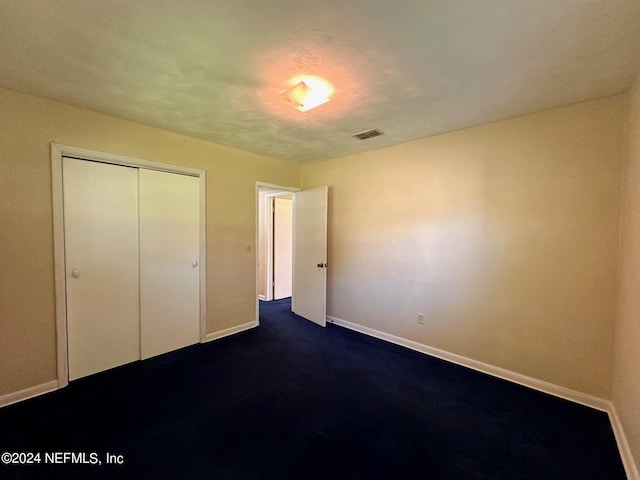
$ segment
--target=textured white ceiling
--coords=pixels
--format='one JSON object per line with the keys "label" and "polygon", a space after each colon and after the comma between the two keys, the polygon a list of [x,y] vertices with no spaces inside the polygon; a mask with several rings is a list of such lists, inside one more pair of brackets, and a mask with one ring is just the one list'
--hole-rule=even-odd
{"label": "textured white ceiling", "polygon": [[[332,158],[624,91],[628,86],[640,58],[640,1],[636,0],[249,0],[0,0],[0,85],[14,89],[269,156],[301,162]],[[329,103],[305,113],[292,109],[277,96],[300,74],[320,75],[332,83],[336,91]],[[375,127],[387,134],[363,142],[350,135]]]}

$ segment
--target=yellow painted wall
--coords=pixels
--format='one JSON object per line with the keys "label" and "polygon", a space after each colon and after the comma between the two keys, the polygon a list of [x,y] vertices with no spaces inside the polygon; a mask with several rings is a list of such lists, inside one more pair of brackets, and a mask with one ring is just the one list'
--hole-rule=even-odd
{"label": "yellow painted wall", "polygon": [[[50,163],[50,142],[203,169],[207,171],[207,332],[213,332],[254,320],[256,291],[255,270],[256,181],[296,186],[300,181],[300,166],[261,156],[31,96],[0,89],[0,395],[40,384],[56,378],[51,170]],[[251,253],[246,253],[247,244],[251,247]]]}
{"label": "yellow painted wall", "polygon": [[[640,74],[638,74],[630,91],[627,118],[627,142],[623,206],[622,235],[622,249],[620,257],[620,291],[618,307],[618,318],[616,331],[613,379],[613,402],[623,427],[637,466],[640,461]],[[640,478],[636,469],[635,475]]]}
{"label": "yellow painted wall", "polygon": [[[320,163],[302,166],[302,188],[330,185],[329,226],[328,315],[602,398],[610,398],[615,309],[625,96],[615,96],[490,124]],[[425,313],[425,326],[417,326],[416,313]]]}

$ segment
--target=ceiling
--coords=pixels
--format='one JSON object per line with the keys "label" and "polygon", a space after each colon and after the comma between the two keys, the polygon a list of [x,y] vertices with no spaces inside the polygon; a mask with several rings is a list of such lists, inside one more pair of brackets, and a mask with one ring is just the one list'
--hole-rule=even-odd
{"label": "ceiling", "polygon": [[[636,0],[287,0],[272,1],[256,0],[0,0],[0,86],[87,108],[150,125],[277,158],[303,162],[323,160],[616,93],[627,90],[640,58],[640,2]],[[302,74],[321,76],[334,86],[331,102],[303,114],[285,103],[278,95],[291,86],[291,79]],[[374,127],[386,134],[362,142],[351,135]]]}

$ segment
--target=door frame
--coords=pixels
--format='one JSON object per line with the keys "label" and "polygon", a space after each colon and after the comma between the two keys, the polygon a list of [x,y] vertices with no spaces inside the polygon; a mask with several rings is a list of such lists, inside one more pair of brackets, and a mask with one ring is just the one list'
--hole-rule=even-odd
{"label": "door frame", "polygon": [[[291,196],[293,192],[283,191],[277,191],[279,192],[266,193],[265,196],[265,247],[266,257],[265,280],[267,283],[270,279],[273,283],[274,269],[274,225],[273,220],[274,208],[274,204],[273,200],[278,197]],[[274,288],[273,284],[271,288],[265,288],[265,301],[273,300],[273,292]],[[271,293],[269,295],[268,293],[270,289]],[[266,283],[264,287],[268,287]]]}
{"label": "door frame", "polygon": [[[258,295],[259,289],[259,250],[260,246],[259,239],[259,219],[260,211],[259,204],[260,188],[266,188],[279,191],[272,192],[273,196],[281,196],[301,191],[303,189],[296,187],[286,186],[257,181],[255,188],[255,243],[256,247],[255,256],[255,318],[256,324],[259,324],[259,299]],[[268,216],[265,217],[265,237],[268,238],[268,232],[266,223],[268,220]],[[265,202],[265,216],[269,210],[269,202]],[[269,278],[269,261],[267,261],[266,272],[267,278]],[[270,195],[268,192],[264,198]],[[295,224],[293,228],[295,231]]]}
{"label": "door frame", "polygon": [[116,165],[148,169],[191,176],[199,178],[200,210],[200,249],[199,253],[200,277],[200,343],[206,342],[206,172],[200,169],[158,162],[53,143],[51,142],[51,153],[53,218],[54,262],[55,307],[56,327],[57,373],[58,389],[67,386],[69,382],[68,365],[68,348],[67,327],[65,255],[64,216],[62,160],[64,156],[85,160]]}

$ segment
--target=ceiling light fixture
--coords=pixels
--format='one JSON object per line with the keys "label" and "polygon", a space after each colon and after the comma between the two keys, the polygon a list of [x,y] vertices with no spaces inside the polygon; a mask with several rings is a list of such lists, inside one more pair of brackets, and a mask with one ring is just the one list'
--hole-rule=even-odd
{"label": "ceiling light fixture", "polygon": [[285,100],[289,104],[301,112],[305,112],[323,104],[329,101],[329,97],[332,92],[331,86],[325,81],[316,77],[309,77],[300,80],[287,90],[280,94]]}

